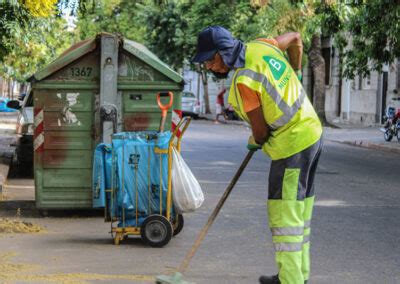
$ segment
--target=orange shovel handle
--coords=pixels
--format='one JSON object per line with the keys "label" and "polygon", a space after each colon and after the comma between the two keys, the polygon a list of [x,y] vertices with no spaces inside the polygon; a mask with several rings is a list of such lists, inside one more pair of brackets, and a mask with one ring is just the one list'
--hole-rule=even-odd
{"label": "orange shovel handle", "polygon": [[172,105],[173,103],[173,94],[172,92],[168,92],[167,94],[169,98],[169,101],[167,105],[163,105],[161,102],[160,97],[161,99],[161,93],[158,93],[157,96],[157,101],[158,105],[161,110],[161,118],[159,130],[161,132],[163,132],[168,110]]}
{"label": "orange shovel handle", "polygon": [[167,93],[169,97],[169,101],[167,105],[163,105],[161,102],[160,97],[161,97],[161,93],[158,93],[157,96],[157,101],[158,105],[162,112],[162,117],[166,117],[167,115],[168,109],[171,108],[171,107],[173,103],[173,93],[171,92],[169,92]]}

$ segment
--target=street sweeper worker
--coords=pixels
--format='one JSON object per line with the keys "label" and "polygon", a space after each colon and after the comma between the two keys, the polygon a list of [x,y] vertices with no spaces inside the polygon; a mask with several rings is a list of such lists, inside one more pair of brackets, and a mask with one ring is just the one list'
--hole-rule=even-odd
{"label": "street sweeper worker", "polygon": [[314,197],[314,177],[322,146],[322,129],[320,121],[301,84],[301,70],[302,42],[298,33],[294,32],[281,35],[273,39],[258,39],[245,43],[232,37],[229,31],[219,26],[209,26],[198,34],[197,52],[192,61],[202,64],[218,78],[225,78],[230,71],[234,70],[228,101],[238,115],[251,125],[253,135],[249,138],[248,149],[254,151],[260,149],[270,157],[272,161],[269,174],[267,203],[269,224],[274,245],[278,274],[273,276],[260,276],[259,281],[263,284],[275,283],[294,284],[307,283],[310,275],[310,227]]}

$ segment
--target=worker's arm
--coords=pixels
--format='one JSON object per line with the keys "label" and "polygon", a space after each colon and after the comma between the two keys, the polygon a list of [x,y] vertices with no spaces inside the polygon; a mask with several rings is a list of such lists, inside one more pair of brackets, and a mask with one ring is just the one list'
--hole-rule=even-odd
{"label": "worker's arm", "polygon": [[252,132],[254,139],[257,144],[262,145],[267,141],[270,135],[270,130],[264,118],[262,108],[261,106],[257,108],[248,112],[247,113],[248,118],[249,118],[252,130]]}
{"label": "worker's arm", "polygon": [[276,37],[275,40],[277,41],[279,48],[283,51],[287,51],[287,53],[289,57],[289,61],[294,70],[301,70],[301,65],[303,49],[303,46],[301,38],[300,33],[296,32],[290,32]]}
{"label": "worker's arm", "polygon": [[[259,93],[251,89],[243,84],[239,83],[237,86],[239,93],[242,98],[244,111],[245,111],[250,121],[251,126],[253,134],[249,140],[248,147],[249,151],[251,148],[256,150],[266,142],[269,136],[269,128],[265,120],[260,99]],[[256,141],[250,141],[254,139]]]}

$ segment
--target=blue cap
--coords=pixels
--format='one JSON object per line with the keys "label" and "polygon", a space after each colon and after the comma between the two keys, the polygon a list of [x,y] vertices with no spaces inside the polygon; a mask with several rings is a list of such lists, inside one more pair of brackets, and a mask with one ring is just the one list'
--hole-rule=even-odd
{"label": "blue cap", "polygon": [[214,57],[215,53],[221,50],[233,48],[235,45],[235,41],[230,32],[226,29],[220,26],[210,26],[201,31],[198,36],[197,49],[196,54],[192,60],[194,62],[202,63],[205,61],[211,60]]}

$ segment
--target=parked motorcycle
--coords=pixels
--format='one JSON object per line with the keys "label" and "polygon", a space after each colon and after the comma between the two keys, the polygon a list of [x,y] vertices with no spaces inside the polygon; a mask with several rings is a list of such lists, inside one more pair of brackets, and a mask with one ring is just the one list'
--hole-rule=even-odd
{"label": "parked motorcycle", "polygon": [[380,130],[384,133],[384,137],[385,141],[389,141],[388,142],[392,140],[393,136],[397,137],[398,142],[400,142],[400,108],[396,110],[394,107],[388,107],[386,111],[386,113],[384,117],[385,121],[384,127]]}

